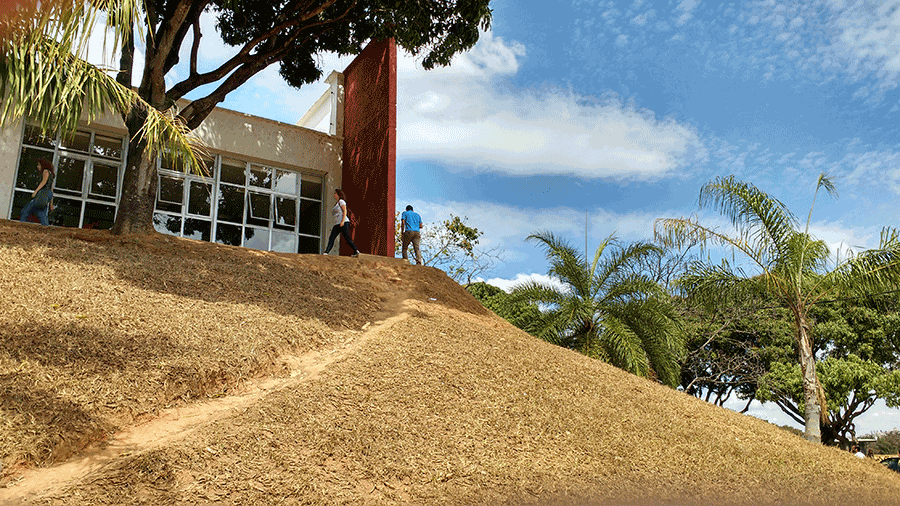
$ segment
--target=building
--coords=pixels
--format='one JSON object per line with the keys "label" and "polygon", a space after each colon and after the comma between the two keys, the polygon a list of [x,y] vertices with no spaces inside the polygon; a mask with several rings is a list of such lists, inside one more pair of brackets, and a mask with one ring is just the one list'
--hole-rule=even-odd
{"label": "building", "polygon": [[[393,256],[396,144],[396,46],[393,40],[372,42],[342,73],[332,72],[327,80],[331,87],[295,126],[217,107],[195,131],[209,153],[207,174],[188,173],[162,159],[158,160],[159,179],[154,226],[159,232],[188,238],[269,251],[297,253],[320,253],[325,247],[331,227],[334,188],[343,187],[350,208],[359,218],[353,240],[363,253]],[[119,116],[110,115],[81,126],[72,137],[46,136],[25,121],[0,129],[0,218],[16,220],[40,180],[35,168],[37,159],[47,158],[58,168],[53,188],[58,209],[53,215],[53,225],[103,229],[112,227],[121,191],[128,144],[127,131]],[[324,132],[312,128],[324,124]]]}

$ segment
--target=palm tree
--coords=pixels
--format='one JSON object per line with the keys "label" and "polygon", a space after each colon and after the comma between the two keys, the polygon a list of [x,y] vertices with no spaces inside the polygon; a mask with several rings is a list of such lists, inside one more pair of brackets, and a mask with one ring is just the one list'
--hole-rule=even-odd
{"label": "palm tree", "polygon": [[26,118],[39,126],[45,134],[74,133],[79,120],[91,121],[104,114],[116,113],[124,117],[137,113],[147,117],[144,126],[130,142],[146,144],[150,153],[164,153],[174,161],[190,169],[203,170],[196,154],[201,148],[197,140],[175,115],[173,109],[162,111],[150,106],[131,86],[131,82],[119,82],[112,74],[118,70],[97,66],[86,61],[89,39],[93,33],[104,33],[103,46],[110,55],[133,39],[132,30],[141,26],[140,17],[146,12],[143,0],[17,0],[4,8],[0,22],[0,96],[5,97],[0,108],[0,125],[6,125]]}
{"label": "palm tree", "polygon": [[[560,281],[564,286],[532,280],[519,285],[511,292],[511,299],[539,304],[546,309],[533,326],[534,334],[547,341],[600,359],[625,370],[644,377],[654,376],[663,383],[674,387],[680,379],[678,361],[684,349],[677,315],[660,286],[646,276],[634,273],[631,267],[639,260],[658,251],[657,247],[644,243],[636,243],[624,248],[614,248],[615,236],[609,236],[598,247],[591,263],[573,247],[550,232],[531,234],[527,239],[539,243],[544,247],[550,266],[549,274]],[[602,259],[606,251],[612,252]]]}
{"label": "palm tree", "polygon": [[[818,192],[822,188],[832,195],[837,195],[832,182],[825,174],[820,174],[805,227],[802,231],[798,228],[799,222],[783,203],[748,183],[737,181],[731,176],[716,179],[703,187],[699,199],[700,207],[711,207],[727,217],[735,229],[733,236],[699,224],[695,219],[681,218],[656,220],[655,235],[662,245],[677,247],[697,242],[702,248],[711,245],[725,246],[748,257],[760,272],[753,273],[793,315],[804,394],[805,439],[821,442],[820,422],[827,412],[824,408],[824,397],[816,375],[815,348],[808,316],[809,307],[826,297],[868,295],[895,288],[900,284],[900,234],[894,229],[884,229],[878,249],[863,251],[831,266],[829,249],[825,243],[810,236],[809,227]],[[725,260],[718,264],[696,261],[678,283],[690,295],[709,302],[720,303],[747,283],[748,276]]]}

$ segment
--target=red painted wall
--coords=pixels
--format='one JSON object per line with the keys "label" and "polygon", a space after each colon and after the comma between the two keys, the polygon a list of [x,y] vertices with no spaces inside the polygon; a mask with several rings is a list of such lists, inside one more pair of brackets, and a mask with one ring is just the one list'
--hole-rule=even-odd
{"label": "red painted wall", "polygon": [[[348,206],[359,219],[352,236],[360,252],[394,257],[394,233],[396,154],[396,114],[397,48],[393,39],[371,42],[344,71],[344,117],[342,175],[342,188],[346,194]],[[350,247],[342,243],[342,254],[352,254]]]}

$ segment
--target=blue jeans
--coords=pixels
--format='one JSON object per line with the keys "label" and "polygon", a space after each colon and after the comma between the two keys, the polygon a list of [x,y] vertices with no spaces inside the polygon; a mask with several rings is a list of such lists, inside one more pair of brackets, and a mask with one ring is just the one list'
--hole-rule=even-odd
{"label": "blue jeans", "polygon": [[335,240],[339,235],[343,235],[348,244],[353,248],[354,252],[358,253],[358,250],[350,237],[349,222],[346,222],[342,225],[334,225],[331,231],[328,244],[325,250],[326,254],[330,252],[334,244]]}
{"label": "blue jeans", "polygon": [[48,205],[41,205],[37,203],[35,199],[31,199],[23,208],[20,215],[20,221],[24,222],[28,221],[28,217],[33,214],[40,220],[41,225],[47,226],[49,225],[48,212]]}

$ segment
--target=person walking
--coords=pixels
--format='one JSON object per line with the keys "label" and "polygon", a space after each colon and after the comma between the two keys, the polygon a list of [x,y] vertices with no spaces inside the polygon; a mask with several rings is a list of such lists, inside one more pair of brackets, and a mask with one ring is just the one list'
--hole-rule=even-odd
{"label": "person walking", "polygon": [[420,232],[422,225],[421,216],[413,211],[413,206],[407,204],[405,212],[402,213],[400,222],[401,226],[402,258],[407,261],[408,257],[407,253],[409,244],[412,244],[416,259],[416,265],[422,265],[422,259],[420,251],[420,245],[421,239]]}
{"label": "person walking", "polygon": [[41,173],[41,181],[32,194],[32,198],[23,208],[20,215],[20,221],[26,222],[31,215],[37,216],[42,226],[49,226],[48,212],[53,210],[53,199],[52,186],[55,175],[54,167],[51,162],[45,159],[39,159],[37,162],[37,168]]}
{"label": "person walking", "polygon": [[332,209],[332,213],[334,220],[334,225],[331,231],[328,244],[323,254],[326,255],[330,252],[338,235],[342,235],[354,251],[351,257],[358,257],[360,253],[352,240],[350,233],[350,220],[344,192],[340,188],[336,188],[333,195],[336,201],[335,205]]}

